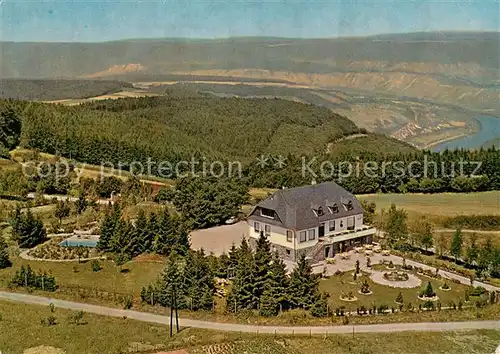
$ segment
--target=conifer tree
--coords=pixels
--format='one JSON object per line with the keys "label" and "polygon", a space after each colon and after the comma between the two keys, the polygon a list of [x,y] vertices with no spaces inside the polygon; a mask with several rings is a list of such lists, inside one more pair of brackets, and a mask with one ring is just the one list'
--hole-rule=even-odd
{"label": "conifer tree", "polygon": [[158,218],[156,214],[155,213],[151,213],[148,218],[147,227],[144,240],[144,252],[152,252],[154,251],[155,241],[159,232],[159,227]]}
{"label": "conifer tree", "polygon": [[237,311],[243,309],[251,309],[256,307],[257,302],[254,296],[254,276],[253,278],[254,260],[253,255],[246,240],[244,238],[238,251],[238,263],[236,267],[236,272],[232,289],[228,296],[227,303],[227,309],[230,311]]}
{"label": "conifer tree", "polygon": [[228,268],[227,272],[228,274],[228,278],[233,278],[235,275],[236,269],[238,262],[238,249],[233,242],[228,254],[229,260]]}
{"label": "conifer tree", "polygon": [[254,297],[259,301],[271,277],[271,272],[270,274],[271,266],[272,256],[270,248],[270,243],[262,231],[257,241],[256,251],[254,257],[254,269],[253,273],[254,281]]}
{"label": "conifer tree", "polygon": [[270,266],[269,278],[266,284],[265,289],[260,299],[260,314],[264,316],[275,316],[280,310],[284,310],[289,307],[288,298],[288,278],[286,272],[286,267],[284,263],[280,258],[277,252],[275,252],[272,257],[272,262]]}
{"label": "conifer tree", "polygon": [[132,247],[137,250],[138,254],[148,252],[148,247],[147,243],[148,237],[148,220],[145,213],[143,209],[140,209],[138,213],[137,217],[135,221],[133,233],[132,238],[134,244],[137,244],[137,247]]}
{"label": "conifer tree", "polygon": [[178,263],[178,257],[175,253],[171,253],[168,258],[167,264],[165,269],[163,272],[158,288],[158,300],[161,305],[165,307],[173,305],[173,294],[175,290],[177,297],[179,292],[181,283],[181,274]]}
{"label": "conifer tree", "polygon": [[0,237],[0,269],[3,269],[11,266],[12,264],[9,258],[8,249],[8,247],[3,237],[1,235]]}
{"label": "conifer tree", "polygon": [[102,251],[112,251],[111,245],[111,241],[113,237],[115,230],[116,225],[121,216],[121,210],[118,204],[114,204],[113,208],[109,209],[106,213],[101,223],[100,228],[100,236],[99,240],[97,244],[97,248]]}
{"label": "conifer tree", "polygon": [[292,307],[297,308],[303,308],[308,309],[316,301],[319,292],[318,288],[319,284],[319,277],[317,274],[313,274],[311,266],[306,263],[305,255],[302,255],[291,275],[289,286],[290,302]]}
{"label": "conifer tree", "polygon": [[160,254],[167,255],[171,253],[175,244],[176,238],[177,219],[174,219],[170,214],[167,208],[164,208],[163,213],[160,219],[157,237],[155,241],[155,251]]}
{"label": "conifer tree", "polygon": [[131,240],[132,228],[129,222],[122,220],[118,220],[114,229],[113,235],[110,241],[109,245],[110,251],[118,253],[123,253],[132,256],[133,251],[131,248]]}
{"label": "conifer tree", "polygon": [[46,231],[43,224],[41,220],[40,220],[34,216],[29,208],[24,214],[17,210],[12,221],[12,235],[14,240],[16,240],[21,248],[31,248],[43,242],[46,238]]}
{"label": "conifer tree", "polygon": [[186,226],[183,225],[179,223],[177,231],[177,237],[175,238],[174,245],[173,249],[174,247],[175,252],[182,256],[185,256],[190,248],[190,244],[189,233],[186,227]]}

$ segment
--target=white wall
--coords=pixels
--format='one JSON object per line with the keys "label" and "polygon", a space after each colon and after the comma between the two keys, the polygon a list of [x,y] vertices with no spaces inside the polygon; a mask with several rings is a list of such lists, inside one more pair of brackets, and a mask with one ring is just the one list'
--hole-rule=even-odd
{"label": "white wall", "polygon": [[[268,235],[268,240],[272,243],[280,245],[285,247],[294,249],[295,240],[293,231],[292,234],[292,242],[288,242],[286,236],[286,229],[278,226],[267,224],[271,226],[271,232],[269,237]],[[248,220],[249,228],[249,236],[258,239],[261,232],[254,232],[254,220]],[[259,220],[260,230],[265,231],[264,225],[267,225]]]}

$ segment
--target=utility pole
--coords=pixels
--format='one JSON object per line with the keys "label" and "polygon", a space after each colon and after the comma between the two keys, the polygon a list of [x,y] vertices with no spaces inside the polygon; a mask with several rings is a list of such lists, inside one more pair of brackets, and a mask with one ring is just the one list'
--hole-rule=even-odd
{"label": "utility pole", "polygon": [[173,328],[173,292],[172,294],[170,306],[170,337],[172,337],[173,333],[172,326]]}
{"label": "utility pole", "polygon": [[179,331],[179,326],[178,315],[177,302],[176,291],[174,287],[174,301],[176,321],[176,333],[180,332]]}

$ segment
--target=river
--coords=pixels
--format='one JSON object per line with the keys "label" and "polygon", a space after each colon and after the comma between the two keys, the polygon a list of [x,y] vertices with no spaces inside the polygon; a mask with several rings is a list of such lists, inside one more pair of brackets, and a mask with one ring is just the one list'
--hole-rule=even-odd
{"label": "river", "polygon": [[480,129],[476,133],[441,143],[431,148],[432,151],[440,152],[446,149],[451,150],[463,148],[466,149],[478,149],[485,143],[494,139],[500,138],[500,118],[489,116],[481,115],[475,118],[480,124]]}

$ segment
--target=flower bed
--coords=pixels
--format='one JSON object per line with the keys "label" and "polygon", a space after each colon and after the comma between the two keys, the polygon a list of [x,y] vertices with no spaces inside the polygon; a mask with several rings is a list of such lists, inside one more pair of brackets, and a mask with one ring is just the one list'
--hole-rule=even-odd
{"label": "flower bed", "polygon": [[347,293],[349,294],[342,293],[339,297],[340,300],[343,301],[350,302],[354,302],[358,300],[358,298],[352,294],[352,292]]}
{"label": "flower bed", "polygon": [[74,260],[97,257],[100,255],[98,250],[93,248],[83,247],[63,247],[57,244],[63,240],[57,237],[51,239],[45,243],[36,247],[28,252],[28,256],[35,258],[41,259],[52,260]]}
{"label": "flower bed", "polygon": [[391,281],[397,282],[398,281],[406,281],[409,279],[409,275],[407,273],[403,272],[391,271],[393,272],[385,272],[383,275],[384,279]]}

